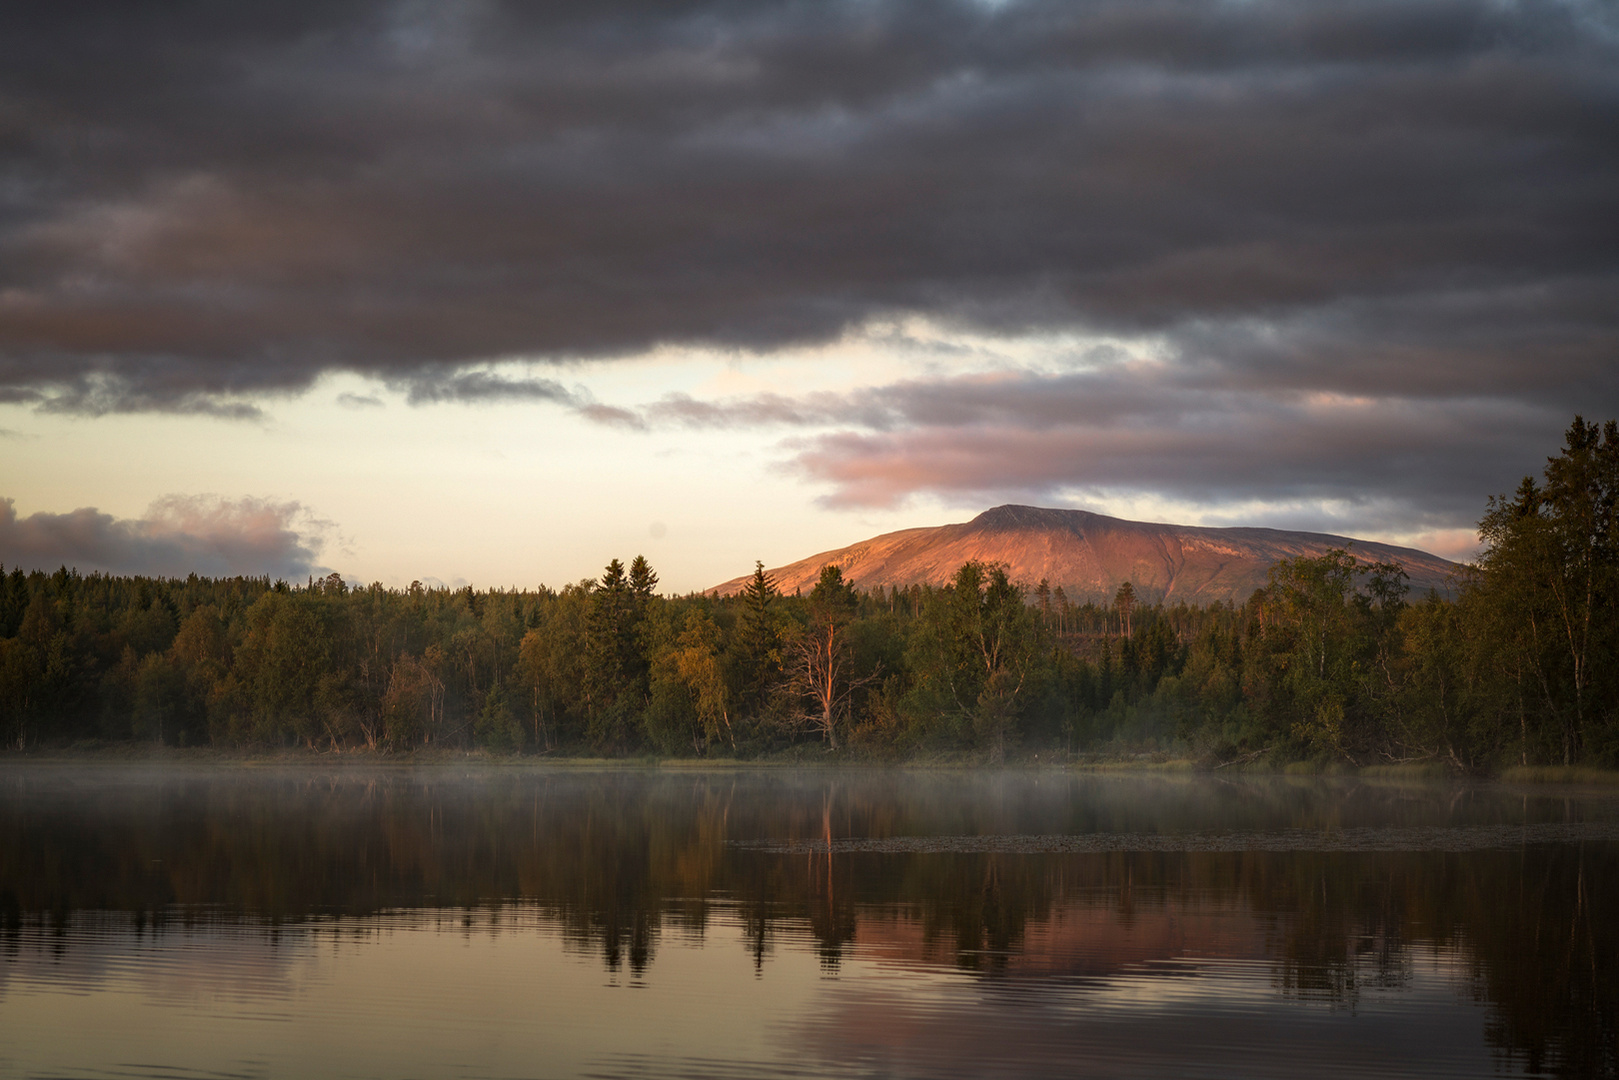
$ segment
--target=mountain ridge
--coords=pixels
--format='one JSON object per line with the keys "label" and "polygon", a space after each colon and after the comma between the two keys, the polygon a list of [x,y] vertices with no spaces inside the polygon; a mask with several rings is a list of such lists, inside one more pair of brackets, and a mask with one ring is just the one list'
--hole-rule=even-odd
{"label": "mountain ridge", "polygon": [[[1407,570],[1413,595],[1432,588],[1449,593],[1456,563],[1416,549],[1328,534],[1254,527],[1211,527],[1137,522],[1084,511],[1005,504],[984,511],[968,522],[898,530],[817,554],[767,571],[785,594],[810,588],[824,565],[837,564],[851,582],[864,589],[946,584],[965,561],[1006,564],[1010,578],[1031,585],[1043,578],[1054,588],[1060,585],[1070,601],[1110,600],[1119,585],[1129,579],[1143,601],[1241,602],[1265,584],[1270,566],[1282,558],[1315,557],[1335,548],[1347,548],[1364,561],[1398,562]],[[752,575],[730,580],[707,591],[724,596],[738,591]]]}

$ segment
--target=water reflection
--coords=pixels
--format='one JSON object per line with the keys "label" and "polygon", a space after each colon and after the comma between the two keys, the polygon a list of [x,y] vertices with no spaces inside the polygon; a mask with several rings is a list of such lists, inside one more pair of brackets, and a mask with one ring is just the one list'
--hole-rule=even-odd
{"label": "water reflection", "polygon": [[[0,772],[0,1000],[7,1031],[31,994],[125,989],[152,1003],[308,1026],[309,997],[329,983],[405,1016],[439,993],[444,971],[462,972],[482,1030],[541,981],[624,988],[679,993],[653,1023],[643,1002],[573,1020],[571,1050],[547,1049],[545,1074],[761,1071],[912,1075],[1075,1074],[1075,1056],[1161,1072],[1195,1054],[1206,1072],[1256,1072],[1255,1046],[1266,1045],[1279,1068],[1335,1045],[1349,1064],[1465,1074],[1483,1062],[1560,1075],[1615,1075],[1619,932],[1609,914],[1619,894],[1618,808],[1611,798],[1546,796],[1489,787],[980,775],[472,771],[34,770]],[[665,1052],[604,1054],[630,1024],[652,1031],[709,1032],[708,1020],[683,1017],[698,999],[719,1015],[756,1011],[755,1046],[721,1023],[719,1056],[661,1034]],[[1060,850],[1029,838],[1101,836],[1112,850]],[[499,1000],[489,998],[512,955],[539,950]],[[553,1001],[541,1026],[558,1047]]]}

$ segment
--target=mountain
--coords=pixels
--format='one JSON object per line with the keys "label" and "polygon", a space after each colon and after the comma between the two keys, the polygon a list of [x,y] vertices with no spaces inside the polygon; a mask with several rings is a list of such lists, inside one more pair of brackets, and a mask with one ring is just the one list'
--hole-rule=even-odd
{"label": "mountain", "polygon": [[[900,530],[769,570],[784,593],[811,589],[824,565],[837,564],[860,589],[947,583],[968,560],[1005,564],[1012,579],[1032,584],[1043,578],[1063,589],[1070,601],[1111,600],[1119,584],[1129,579],[1143,600],[1204,604],[1227,600],[1241,602],[1266,583],[1269,567],[1279,559],[1320,555],[1333,548],[1350,548],[1361,561],[1397,562],[1407,570],[1413,597],[1435,588],[1445,593],[1456,564],[1423,551],[1332,535],[1261,528],[1213,528],[1134,522],[1083,511],[1004,505],[988,510],[966,523]],[[740,576],[711,590],[726,595],[738,591],[749,578]]]}

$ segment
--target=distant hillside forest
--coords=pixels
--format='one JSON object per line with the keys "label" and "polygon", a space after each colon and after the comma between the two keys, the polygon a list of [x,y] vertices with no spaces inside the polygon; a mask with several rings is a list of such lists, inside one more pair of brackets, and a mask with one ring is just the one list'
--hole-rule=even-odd
{"label": "distant hillside forest", "polygon": [[1480,526],[1486,550],[1457,584],[1455,599],[1409,595],[1399,566],[1359,561],[1352,550],[1281,561],[1247,602],[1200,607],[1139,604],[1126,583],[1111,605],[1070,604],[1060,590],[1010,581],[999,566],[966,563],[948,586],[856,592],[829,566],[808,595],[782,596],[761,568],[735,597],[658,595],[656,574],[643,558],[609,564],[600,579],[535,591],[351,588],[336,574],[300,587],[262,578],[168,579],[12,571],[0,580],[0,724],[16,751],[96,740],[405,751],[434,746],[528,753],[758,757],[803,744],[880,760],[953,750],[990,762],[1040,753],[1188,753],[1212,765],[1316,759],[1352,763],[1437,762],[1468,772],[1515,764],[1619,764],[1619,427],[1574,420],[1561,454],[1509,496],[1491,500]]}

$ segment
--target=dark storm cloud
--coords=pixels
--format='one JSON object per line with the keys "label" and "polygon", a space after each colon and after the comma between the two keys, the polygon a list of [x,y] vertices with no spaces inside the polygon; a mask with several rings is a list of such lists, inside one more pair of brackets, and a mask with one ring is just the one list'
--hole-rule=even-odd
{"label": "dark storm cloud", "polygon": [[41,512],[19,519],[12,498],[0,498],[0,562],[7,566],[51,570],[62,564],[87,572],[181,576],[194,572],[213,576],[258,575],[292,579],[324,571],[316,562],[330,524],[312,518],[298,503],[254,499],[226,500],[215,497],[170,495],[155,502],[141,519],[120,519],[90,507],[62,514]]}
{"label": "dark storm cloud", "polygon": [[[1083,327],[1165,334],[1209,349],[1234,378],[1473,380],[1511,393],[1533,364],[1554,394],[1613,357],[1619,301],[1619,23],[1610,4],[1459,2],[983,4],[862,0],[836,4],[10,4],[0,23],[0,386],[80,411],[195,406],[199,395],[300,387],[330,367],[388,374],[511,356],[617,355],[663,342],[719,342],[758,348],[825,339],[872,316],[909,311],[988,329]],[[1465,340],[1472,314],[1510,296],[1509,336],[1481,359]],[[1393,307],[1414,347],[1387,350],[1378,313]],[[1249,321],[1273,329],[1256,359],[1242,341]]]}
{"label": "dark storm cloud", "polygon": [[[858,502],[909,489],[1042,490],[1107,478],[1228,491],[1338,491],[1352,474],[1390,484],[1411,501],[1518,454],[1528,425],[1542,454],[1570,413],[1619,414],[1619,11],[1611,3],[1474,0],[975,2],[296,3],[8,4],[0,14],[0,399],[84,414],[167,409],[253,417],[256,394],[301,389],[326,370],[369,372],[417,402],[542,401],[614,424],[844,424],[800,449],[800,466]],[[621,356],[662,344],[714,344],[769,352],[909,315],[989,335],[1072,331],[1154,341],[1173,372],[1031,393],[944,381],[845,399],[779,397],[719,405],[671,398],[640,415],[601,405],[547,378],[494,375],[491,362]],[[1297,403],[1323,393],[1384,403],[1316,426]],[[1107,441],[1106,401],[1140,419],[1132,441]],[[1167,398],[1143,413],[1132,396],[1158,390]],[[1187,425],[1143,443],[1151,423]]]}

